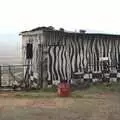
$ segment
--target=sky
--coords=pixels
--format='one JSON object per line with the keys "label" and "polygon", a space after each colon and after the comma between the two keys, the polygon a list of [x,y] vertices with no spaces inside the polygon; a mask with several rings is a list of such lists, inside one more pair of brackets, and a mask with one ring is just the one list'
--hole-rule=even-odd
{"label": "sky", "polygon": [[20,56],[21,43],[21,39],[19,35],[20,32],[23,31],[29,30],[40,26],[53,26],[57,29],[61,28],[62,26],[65,30],[74,31],[79,31],[80,29],[84,29],[88,32],[96,32],[105,33],[116,34],[120,34],[120,13],[119,15],[120,9],[120,0],[0,0],[0,56]]}
{"label": "sky", "polygon": [[53,26],[56,28],[63,27],[67,30],[72,30],[87,29],[108,33],[120,34],[120,26],[119,28],[120,20],[120,15],[119,13],[120,9],[119,4],[120,6],[120,1],[118,0],[0,0],[0,33],[15,33],[19,34],[19,32],[26,30],[27,30],[40,26]]}

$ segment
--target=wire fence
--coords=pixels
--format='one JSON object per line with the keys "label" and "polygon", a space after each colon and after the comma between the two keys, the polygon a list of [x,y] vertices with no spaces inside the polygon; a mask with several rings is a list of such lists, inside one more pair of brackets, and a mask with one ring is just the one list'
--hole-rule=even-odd
{"label": "wire fence", "polygon": [[1,65],[0,68],[0,87],[13,87],[18,84],[22,87],[23,83],[24,85],[25,80],[24,76],[24,72],[28,65],[8,65],[4,66],[6,65]]}
{"label": "wire fence", "polygon": [[[26,88],[24,89],[28,88],[31,89],[32,84],[37,84],[38,88],[39,87],[39,83],[38,81],[40,80],[31,80],[30,74],[31,76],[30,70],[31,72],[30,67],[31,65],[1,65],[0,68],[0,87],[9,87],[14,88],[15,86],[19,86],[21,88]],[[71,79],[74,79],[74,82],[76,78],[77,79],[79,83],[82,79],[83,80],[85,81],[87,79],[88,79],[92,81],[97,80],[95,79],[99,80],[97,79],[104,81],[106,79],[106,75],[108,75],[105,73],[110,73],[108,78],[111,80],[113,79],[116,80],[120,80],[120,70],[118,65],[113,66],[107,65],[103,65],[103,64],[99,66],[94,65],[90,65],[86,67],[88,68],[82,68],[83,71],[80,73],[74,72],[76,73],[71,73]],[[79,85],[78,82],[77,84]],[[86,77],[87,76],[89,77]]]}

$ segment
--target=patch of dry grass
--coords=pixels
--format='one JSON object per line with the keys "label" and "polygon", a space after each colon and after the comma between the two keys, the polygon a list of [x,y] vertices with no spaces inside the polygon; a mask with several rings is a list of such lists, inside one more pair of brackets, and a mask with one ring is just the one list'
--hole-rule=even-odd
{"label": "patch of dry grass", "polygon": [[108,87],[104,86],[94,86],[86,90],[72,92],[71,96],[66,98],[61,98],[56,96],[58,95],[54,92],[39,91],[23,92],[14,92],[8,93],[6,92],[0,93],[0,120],[119,120],[120,118],[120,95],[118,91],[119,87],[116,89],[115,84],[113,88],[113,86]]}
{"label": "patch of dry grass", "polygon": [[[12,97],[17,94],[15,93],[14,93],[11,98],[9,94],[8,95],[9,97],[5,97],[1,96],[0,99],[0,120],[102,120],[119,120],[120,116],[120,96],[117,92],[116,94],[110,93],[101,93],[89,94],[87,93],[82,96],[83,93],[82,93],[78,91],[76,93],[74,92],[73,94],[81,94],[82,97],[72,97],[64,98],[54,97],[55,93],[49,93],[50,95],[54,94],[52,95],[54,96],[47,98],[46,97],[42,98],[41,97],[37,99],[34,97],[30,99],[25,97],[25,98],[22,99],[18,97]],[[5,93],[3,94],[6,96]],[[48,95],[48,93],[45,94]]]}

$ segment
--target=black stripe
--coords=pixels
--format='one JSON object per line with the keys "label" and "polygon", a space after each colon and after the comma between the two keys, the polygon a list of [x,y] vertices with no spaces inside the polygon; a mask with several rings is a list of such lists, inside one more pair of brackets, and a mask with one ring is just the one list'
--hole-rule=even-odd
{"label": "black stripe", "polygon": [[62,76],[60,72],[60,59],[61,61],[60,56],[61,58],[60,53],[61,48],[62,49],[61,45],[59,48],[58,55],[58,71],[60,79],[61,81],[62,77]]}
{"label": "black stripe", "polygon": [[67,65],[67,59],[66,54],[67,56],[66,52],[67,54],[66,48],[64,53],[65,61],[65,75],[67,79],[67,68],[68,70]]}
{"label": "black stripe", "polygon": [[50,78],[51,82],[53,78],[52,77],[52,57],[50,53],[51,48],[50,46],[48,50],[49,60],[49,66]]}
{"label": "black stripe", "polygon": [[55,46],[53,50],[54,58],[54,65],[53,66],[55,75],[54,73],[54,79],[57,80],[58,78],[56,70],[56,61],[57,63],[56,58],[57,54],[56,53],[56,48]]}
{"label": "black stripe", "polygon": [[63,66],[63,56],[62,58],[63,55],[64,47],[62,47],[61,58],[61,69],[62,75],[62,79],[64,79],[64,74],[62,64]]}

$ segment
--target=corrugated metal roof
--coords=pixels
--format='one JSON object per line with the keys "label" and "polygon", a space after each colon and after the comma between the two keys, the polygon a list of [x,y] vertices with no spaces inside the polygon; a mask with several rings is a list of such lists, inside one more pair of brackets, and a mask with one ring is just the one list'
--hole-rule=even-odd
{"label": "corrugated metal roof", "polygon": [[24,33],[31,32],[40,31],[38,30],[43,30],[45,32],[62,32],[66,34],[74,34],[79,35],[90,36],[88,35],[95,36],[109,36],[120,37],[120,35],[116,34],[112,34],[100,33],[86,33],[88,32],[84,33],[76,32],[67,31],[63,30],[65,31],[61,30],[57,30],[53,28],[55,27],[50,26],[48,27],[42,26],[44,27],[38,27],[28,31],[24,31],[19,34],[22,35]]}

